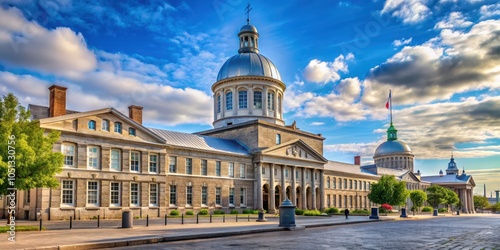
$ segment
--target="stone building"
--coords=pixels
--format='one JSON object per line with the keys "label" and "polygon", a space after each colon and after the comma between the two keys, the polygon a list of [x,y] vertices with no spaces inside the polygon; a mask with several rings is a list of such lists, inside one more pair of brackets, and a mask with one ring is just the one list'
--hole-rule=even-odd
{"label": "stone building", "polygon": [[[413,154],[406,144],[397,140],[397,130],[391,125],[388,131],[388,141],[379,146],[374,156],[375,165],[360,166],[360,157],[356,156],[353,164],[330,161],[323,157],[323,135],[300,130],[295,123],[286,126],[283,117],[283,98],[286,88],[275,65],[258,51],[259,34],[255,26],[247,22],[238,33],[239,53],[228,59],[220,69],[216,82],[212,85],[214,116],[213,129],[192,134],[145,127],[142,118],[143,107],[133,105],[129,106],[129,115],[124,114],[112,107],[95,110],[79,112],[66,109],[66,99],[72,95],[65,87],[54,85],[49,88],[49,106],[28,105],[34,119],[39,119],[41,128],[60,131],[61,137],[52,150],[64,153],[64,170],[56,176],[60,183],[59,188],[36,188],[29,191],[19,191],[16,215],[19,219],[36,219],[53,220],[73,218],[86,219],[97,217],[106,218],[119,218],[123,210],[131,210],[135,216],[163,216],[173,210],[181,211],[207,209],[211,211],[216,209],[229,210],[257,209],[275,213],[279,204],[287,197],[300,209],[323,209],[327,207],[350,208],[368,208],[373,205],[367,197],[371,187],[383,174],[393,174],[402,181],[406,182],[409,189],[425,189],[430,183],[413,172]],[[7,214],[5,198],[0,204],[3,209],[2,218]]]}

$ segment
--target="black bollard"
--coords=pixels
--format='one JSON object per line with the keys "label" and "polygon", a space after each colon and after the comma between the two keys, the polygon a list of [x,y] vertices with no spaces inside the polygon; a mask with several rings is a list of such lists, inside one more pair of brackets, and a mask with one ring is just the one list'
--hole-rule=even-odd
{"label": "black bollard", "polygon": [[238,222],[238,215],[236,215],[235,218],[236,218],[236,222]]}
{"label": "black bollard", "polygon": [[181,224],[184,224],[184,214],[182,214],[181,217]]}
{"label": "black bollard", "polygon": [[210,214],[210,223],[212,223],[212,214]]}
{"label": "black bollard", "polygon": [[40,218],[39,230],[42,231],[42,219]]}
{"label": "black bollard", "polygon": [[148,228],[149,224],[149,215],[147,215],[146,220],[146,225]]}
{"label": "black bollard", "polygon": [[70,216],[70,229],[72,229],[72,216]]}
{"label": "black bollard", "polygon": [[248,215],[248,223],[250,220],[250,215]]}
{"label": "black bollard", "polygon": [[167,214],[165,214],[165,222],[164,222],[166,226],[167,224]]}
{"label": "black bollard", "polygon": [[223,223],[225,223],[225,215],[223,215]]}
{"label": "black bollard", "polygon": [[100,225],[100,215],[98,215],[97,218],[97,226],[99,229]]}
{"label": "black bollard", "polygon": [[199,222],[199,214],[197,214],[196,217],[196,224],[200,223]]}

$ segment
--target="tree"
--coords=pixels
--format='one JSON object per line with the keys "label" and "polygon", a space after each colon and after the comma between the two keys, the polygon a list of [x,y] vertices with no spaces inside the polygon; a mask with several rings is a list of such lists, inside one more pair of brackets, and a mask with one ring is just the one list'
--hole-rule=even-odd
{"label": "tree", "polygon": [[458,204],[458,203],[460,200],[457,194],[453,190],[446,188],[444,188],[444,189],[446,193],[445,203],[447,206],[447,210],[451,206]]}
{"label": "tree", "polygon": [[474,208],[477,210],[479,207],[482,210],[490,205],[488,199],[485,197],[478,195],[474,195],[473,200],[474,198]]}
{"label": "tree", "polygon": [[437,185],[431,185],[427,190],[427,200],[430,205],[434,208],[437,209],[440,204],[444,204],[446,202],[447,194],[445,188]]}
{"label": "tree", "polygon": [[489,206],[489,208],[492,210],[490,211],[497,213],[495,212],[500,212],[500,202],[495,204]]}
{"label": "tree", "polygon": [[420,190],[415,190],[410,192],[410,200],[412,201],[413,205],[413,206],[417,211],[418,212],[423,205],[424,203],[427,199],[427,195],[424,191]]}
{"label": "tree", "polygon": [[3,96],[0,100],[0,172],[1,176],[0,181],[0,194],[10,194],[13,192],[7,188],[15,188],[18,190],[28,190],[32,188],[43,187],[56,187],[60,184],[55,177],[55,174],[60,173],[62,169],[64,156],[59,152],[52,152],[53,145],[58,139],[60,134],[56,131],[52,131],[45,134],[44,129],[40,127],[39,121],[29,121],[30,113],[19,103],[17,98],[11,92],[7,96]]}
{"label": "tree", "polygon": [[408,197],[409,193],[406,189],[404,182],[397,181],[393,175],[383,175],[378,182],[372,185],[370,194],[368,194],[368,198],[373,202],[377,204],[388,204],[393,206],[402,205],[405,203],[407,197]]}

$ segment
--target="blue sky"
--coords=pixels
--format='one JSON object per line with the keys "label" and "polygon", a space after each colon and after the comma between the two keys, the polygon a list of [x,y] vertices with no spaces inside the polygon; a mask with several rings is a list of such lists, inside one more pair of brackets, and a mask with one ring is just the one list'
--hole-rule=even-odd
{"label": "blue sky", "polygon": [[[287,87],[284,104],[286,124],[296,121],[300,129],[325,136],[325,156],[330,160],[352,162],[356,154],[361,155],[363,163],[370,163],[376,147],[384,141],[390,113],[385,108],[389,89],[393,90],[394,126],[399,130],[399,138],[409,144],[416,158],[415,165],[425,175],[434,175],[447,167],[452,150],[458,166],[474,176],[477,186],[474,192],[483,194],[483,183],[487,183],[488,195],[492,189],[500,189],[500,5],[496,1],[466,0],[380,0],[376,1],[252,1],[251,22],[260,32],[259,51],[275,63]],[[227,58],[237,53],[237,31],[246,22],[245,9],[247,2],[238,0],[190,1],[91,1],[52,0],[46,1],[2,0],[0,4],[0,95],[12,92],[25,104],[48,105],[48,87],[54,83],[69,87],[67,108],[82,111],[112,106],[126,113],[128,104],[143,105],[146,126],[191,132],[210,129],[213,118],[211,87],[221,66]]]}

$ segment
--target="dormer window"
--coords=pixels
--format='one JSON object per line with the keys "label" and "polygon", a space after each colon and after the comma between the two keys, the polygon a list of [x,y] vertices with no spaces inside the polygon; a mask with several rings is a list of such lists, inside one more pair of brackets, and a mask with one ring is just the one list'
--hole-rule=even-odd
{"label": "dormer window", "polygon": [[94,120],[90,120],[88,123],[88,128],[91,130],[96,130],[96,122]]}
{"label": "dormer window", "polygon": [[130,127],[129,130],[129,135],[134,136],[136,136],[136,132],[135,128]]}
{"label": "dormer window", "polygon": [[114,125],[114,132],[119,133],[121,134],[122,132],[122,123],[118,122],[115,122]]}
{"label": "dormer window", "polygon": [[109,128],[110,130],[109,125],[110,124],[109,120],[105,119],[103,120],[102,121],[102,130],[110,132],[109,131]]}

